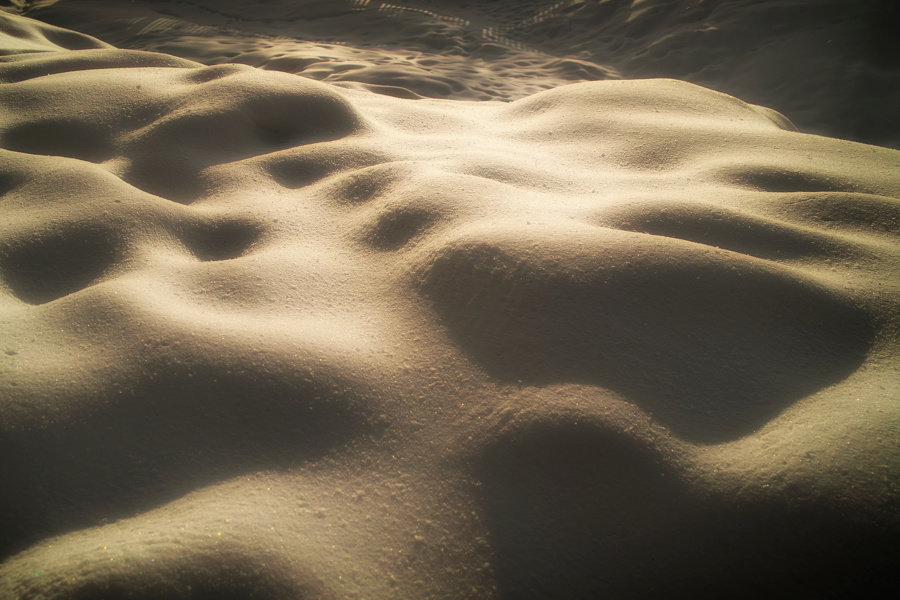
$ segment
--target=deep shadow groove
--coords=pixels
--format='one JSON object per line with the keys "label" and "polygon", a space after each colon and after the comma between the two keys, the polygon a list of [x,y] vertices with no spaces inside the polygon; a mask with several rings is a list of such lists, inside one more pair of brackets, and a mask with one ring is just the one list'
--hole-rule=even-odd
{"label": "deep shadow groove", "polygon": [[809,195],[797,195],[786,197],[780,206],[800,218],[817,224],[823,223],[830,227],[857,229],[895,233],[900,233],[900,200],[891,197],[868,194],[824,193]]}
{"label": "deep shadow groove", "polygon": [[243,69],[237,65],[228,64],[222,65],[214,65],[203,68],[188,69],[185,73],[185,80],[191,83],[198,84],[207,83],[241,73]]}
{"label": "deep shadow groove", "polygon": [[[216,571],[224,578],[221,584],[213,585],[208,583],[200,584],[196,581],[189,579],[190,590],[185,589],[179,590],[166,586],[159,590],[157,585],[146,590],[147,586],[136,573],[133,577],[122,577],[122,581],[97,583],[92,582],[81,586],[77,591],[58,597],[62,600],[160,600],[164,599],[179,600],[245,600],[249,598],[261,600],[279,600],[290,597],[283,594],[294,590],[272,590],[262,573],[257,578],[251,578],[241,581],[228,580],[225,576],[235,572],[241,565],[224,565]],[[203,564],[204,576],[209,576],[210,565]],[[181,560],[187,563],[189,569],[194,561],[187,557]]]}
{"label": "deep shadow groove", "polygon": [[2,147],[11,150],[31,154],[68,157],[96,163],[100,163],[110,158],[114,152],[107,133],[98,124],[62,119],[48,119],[39,121],[22,123],[6,129],[2,136]]}
{"label": "deep shadow groove", "polygon": [[[202,86],[196,97],[197,110],[170,113],[144,129],[131,143],[124,153],[131,161],[122,176],[123,180],[143,191],[183,204],[189,204],[205,194],[214,183],[204,179],[203,171],[210,167],[264,155],[292,147],[343,139],[361,128],[361,119],[351,106],[339,97],[315,88],[305,88],[312,83],[307,82],[296,88],[275,88],[261,95],[255,81],[236,76],[215,80]],[[234,98],[226,105],[202,102],[215,94],[229,95]],[[170,151],[173,146],[179,147],[179,154]]]}
{"label": "deep shadow groove", "polygon": [[250,554],[213,556],[193,554],[187,551],[176,559],[182,565],[182,569],[168,579],[154,572],[146,573],[139,569],[123,572],[114,572],[105,580],[90,580],[86,582],[70,584],[63,595],[53,597],[63,600],[245,600],[249,598],[256,600],[271,600],[321,598],[321,590],[314,589],[306,590],[301,589],[282,573],[280,566],[274,568],[264,560]]}
{"label": "deep shadow groove", "polygon": [[0,174],[0,197],[10,192],[20,185],[22,179],[18,174],[12,173],[4,172]]}
{"label": "deep shadow groove", "polygon": [[385,195],[391,189],[399,184],[407,174],[408,165],[388,162],[360,168],[343,175],[328,187],[329,194],[345,204],[356,205],[367,203]]}
{"label": "deep shadow groove", "polygon": [[[284,560],[252,546],[224,548],[190,547],[184,548],[156,549],[156,555],[161,559],[154,564],[145,562],[138,569],[133,565],[121,564],[98,574],[89,572],[68,583],[52,597],[61,600],[150,600],[159,599],[188,600],[241,600],[250,598],[260,600],[303,599],[328,597],[322,581],[299,564],[286,565]],[[95,563],[89,567],[98,568]]]}
{"label": "deep shadow groove", "polygon": [[[194,489],[244,473],[267,469],[291,468],[332,451],[349,440],[379,426],[349,387],[332,378],[316,383],[287,368],[259,370],[243,366],[214,364],[193,365],[177,362],[173,364],[146,365],[148,379],[120,390],[104,390],[105,398],[92,398],[91,404],[102,407],[95,413],[42,428],[0,433],[0,478],[4,483],[0,496],[0,556],[7,556],[49,536],[135,515],[177,498]],[[335,385],[346,392],[335,394]]]}
{"label": "deep shadow groove", "polygon": [[838,238],[788,225],[774,220],[758,217],[698,203],[694,204],[655,202],[621,208],[606,212],[598,216],[597,221],[603,225],[623,230],[680,239],[769,260],[785,260],[803,257],[841,256],[853,252],[855,248]]}
{"label": "deep shadow groove", "polygon": [[13,292],[20,300],[32,304],[42,304],[78,291],[93,284],[120,260],[120,243],[115,234],[103,228],[91,227],[79,227],[45,233],[37,232],[27,241],[0,246],[0,273]]}
{"label": "deep shadow groove", "polygon": [[378,249],[387,251],[400,249],[435,221],[435,216],[428,211],[409,207],[404,207],[397,209],[391,210],[379,216],[374,228],[368,232],[367,241],[373,246]]}
{"label": "deep shadow groove", "polygon": [[235,221],[218,221],[216,222],[203,222],[190,226],[185,226],[182,230],[180,236],[184,243],[194,254],[199,259],[205,261],[218,261],[236,258],[246,253],[249,248],[261,235],[258,227],[250,223]]}
{"label": "deep shadow groove", "polygon": [[67,50],[79,50],[102,49],[105,44],[78,32],[64,29],[59,29],[43,28],[42,33],[48,41]]}
{"label": "deep shadow groove", "polygon": [[749,168],[731,168],[723,170],[718,176],[723,179],[739,185],[769,192],[856,192],[864,191],[849,182],[836,180],[818,173],[797,171],[765,166],[758,166]]}
{"label": "deep shadow groove", "polygon": [[312,147],[296,148],[270,154],[259,161],[263,169],[278,183],[284,187],[291,189],[301,188],[338,172],[345,172],[345,178],[355,172],[388,162],[391,158],[379,152],[359,147],[349,147],[346,141],[338,144],[321,143]]}
{"label": "deep shadow groove", "polygon": [[278,184],[289,189],[297,189],[308,185],[332,173],[337,168],[333,165],[318,159],[318,157],[310,158],[294,158],[286,157],[282,159],[270,161],[266,166],[267,171]]}
{"label": "deep shadow groove", "polygon": [[846,512],[824,500],[798,501],[789,494],[777,500],[739,500],[729,496],[698,496],[696,486],[681,480],[659,451],[606,426],[585,422],[541,422],[505,433],[475,461],[492,542],[497,554],[495,566],[503,598],[782,598],[844,598],[875,595],[882,584],[892,589],[900,580],[895,565],[900,556],[897,521],[856,509]]}
{"label": "deep shadow groove", "polygon": [[[602,386],[623,394],[683,438],[702,443],[716,443],[734,439],[757,429],[793,402],[850,375],[864,359],[874,334],[868,314],[840,295],[787,272],[725,258],[713,262],[694,254],[680,260],[669,255],[670,242],[619,232],[623,255],[599,256],[590,271],[549,266],[519,256],[519,250],[486,243],[461,244],[446,251],[429,267],[422,286],[458,344],[494,378],[540,386],[565,382]],[[547,248],[545,256],[559,255],[559,248]],[[611,238],[603,253],[617,246]]]}
{"label": "deep shadow groove", "polygon": [[115,68],[137,68],[152,67],[195,68],[195,63],[169,55],[155,54],[131,50],[120,49],[113,55],[104,50],[87,50],[69,53],[57,53],[39,52],[29,56],[18,55],[15,62],[0,62],[0,77],[7,84],[65,72]]}

